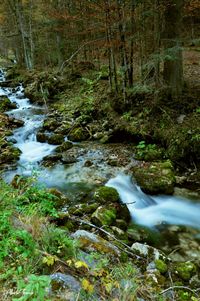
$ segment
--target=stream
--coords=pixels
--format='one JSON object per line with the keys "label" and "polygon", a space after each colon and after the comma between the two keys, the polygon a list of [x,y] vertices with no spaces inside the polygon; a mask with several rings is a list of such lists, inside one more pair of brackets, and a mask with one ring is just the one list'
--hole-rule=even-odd
{"label": "stream", "polygon": [[[200,202],[173,196],[149,196],[143,193],[140,188],[132,181],[130,176],[126,174],[131,165],[135,164],[132,151],[128,146],[118,144],[116,145],[103,145],[92,142],[87,142],[73,145],[78,159],[76,163],[66,165],[62,164],[57,164],[52,167],[45,167],[40,163],[45,156],[52,154],[57,146],[46,143],[37,142],[36,136],[37,132],[40,128],[45,118],[46,111],[45,107],[35,105],[30,103],[29,99],[25,97],[22,84],[15,88],[5,87],[0,87],[0,95],[4,95],[8,97],[10,101],[16,104],[17,108],[5,113],[10,116],[24,121],[24,125],[13,131],[13,135],[6,138],[15,144],[22,152],[17,165],[4,172],[4,179],[9,183],[16,174],[26,176],[36,176],[39,182],[48,187],[54,187],[59,189],[64,192],[70,189],[75,183],[95,185],[107,182],[106,185],[117,189],[122,202],[126,204],[131,214],[132,218],[136,223],[150,227],[154,227],[161,224],[184,225],[190,226],[196,228],[200,228]],[[108,165],[108,159],[113,158],[117,159],[120,151],[127,160],[127,164],[120,166],[121,167]],[[5,80],[4,72],[0,71],[0,82]],[[84,162],[88,161],[92,162],[92,166],[86,166]]]}

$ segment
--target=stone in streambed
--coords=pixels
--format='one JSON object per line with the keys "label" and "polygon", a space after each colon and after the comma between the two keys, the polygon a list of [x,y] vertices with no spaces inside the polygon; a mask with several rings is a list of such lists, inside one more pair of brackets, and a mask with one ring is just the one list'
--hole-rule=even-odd
{"label": "stone in streambed", "polygon": [[112,203],[119,202],[119,199],[120,201],[119,195],[116,189],[115,188],[103,186],[104,187],[100,187],[95,191],[94,196],[94,200],[102,204],[109,202]]}
{"label": "stone in streambed", "polygon": [[146,193],[155,194],[161,193],[168,194],[172,194],[174,190],[175,181],[175,177],[172,163],[168,160],[162,162],[144,163],[134,167],[133,170],[133,175],[137,182],[140,186]]}
{"label": "stone in streambed", "polygon": [[6,96],[0,96],[0,112],[2,112],[2,113],[9,110],[16,109],[17,107],[17,105],[16,104],[11,102]]}
{"label": "stone in streambed", "polygon": [[57,152],[63,152],[67,151],[67,150],[72,148],[73,147],[73,143],[69,141],[64,141],[64,142],[54,150]]}
{"label": "stone in streambed", "polygon": [[43,132],[38,132],[36,135],[36,137],[37,141],[42,143],[47,142],[48,138],[48,136]]}
{"label": "stone in streambed", "polygon": [[58,145],[63,143],[64,141],[64,136],[61,134],[52,134],[54,135],[50,135],[48,138],[48,143],[54,145]]}

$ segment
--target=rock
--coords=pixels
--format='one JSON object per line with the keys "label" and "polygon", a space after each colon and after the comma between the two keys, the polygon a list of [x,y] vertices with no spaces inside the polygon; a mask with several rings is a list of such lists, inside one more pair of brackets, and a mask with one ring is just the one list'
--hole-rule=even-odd
{"label": "rock", "polygon": [[44,130],[53,131],[60,127],[61,126],[61,122],[54,118],[46,118],[48,119],[44,120],[43,127]]}
{"label": "rock", "polygon": [[2,112],[2,113],[6,111],[13,110],[11,109],[16,109],[17,107],[17,105],[16,104],[11,102],[6,96],[0,96],[0,112]]}
{"label": "rock", "polygon": [[92,161],[88,160],[86,160],[84,164],[84,167],[91,167],[93,165]]}
{"label": "rock", "polygon": [[126,232],[119,228],[115,226],[112,226],[111,228],[114,234],[117,238],[121,240],[129,242],[128,241],[128,237],[126,233]]}
{"label": "rock", "polygon": [[152,261],[158,260],[159,259],[164,260],[166,259],[165,255],[160,252],[159,250],[146,244],[143,244],[136,242],[131,247],[132,250],[136,252],[136,253],[142,257],[143,257],[147,258],[149,262]]}
{"label": "rock", "polygon": [[48,138],[48,136],[43,132],[38,132],[36,135],[37,141],[42,143],[47,142]]}
{"label": "rock", "polygon": [[76,292],[80,291],[81,287],[80,283],[76,280],[76,278],[70,275],[61,273],[55,273],[51,275],[50,274],[51,282],[51,287],[53,291],[56,291],[62,289],[68,289]]}
{"label": "rock", "polygon": [[146,193],[155,194],[161,193],[168,194],[172,194],[174,190],[175,180],[174,172],[172,164],[168,159],[167,161],[163,162],[158,162],[141,164],[141,165],[133,167],[133,174],[136,180],[136,181],[140,186]]}
{"label": "rock", "polygon": [[60,159],[61,161],[62,155],[60,154],[51,154],[49,155],[44,157],[43,160],[45,162],[54,163],[59,161]]}
{"label": "rock", "polygon": [[58,145],[63,143],[64,141],[64,136],[61,134],[52,134],[54,135],[50,135],[48,138],[48,142],[49,144]]}
{"label": "rock", "polygon": [[48,192],[53,195],[55,196],[55,206],[56,208],[63,207],[65,205],[70,203],[70,201],[65,195],[55,188],[51,188],[47,190],[49,191]]}
{"label": "rock", "polygon": [[68,139],[75,142],[78,142],[86,140],[89,138],[89,134],[88,131],[85,130],[81,127],[75,127],[77,128],[73,128],[70,132],[68,136]]}
{"label": "rock", "polygon": [[72,148],[73,147],[73,143],[69,141],[64,141],[64,142],[54,150],[57,152],[63,152],[67,151],[67,150]]}
{"label": "rock", "polygon": [[14,147],[10,145],[9,144],[6,148],[1,150],[0,159],[0,164],[11,163],[16,162],[19,158],[21,154],[21,151],[17,148]]}
{"label": "rock", "polygon": [[110,206],[99,206],[96,211],[92,214],[91,219],[94,224],[100,227],[104,226],[108,226],[112,224],[116,219],[116,213],[117,213],[115,208]]}
{"label": "rock", "polygon": [[24,121],[22,120],[17,119],[13,118],[9,118],[9,124],[14,128],[22,127],[24,125]]}
{"label": "rock", "polygon": [[119,256],[120,256],[120,252],[121,253],[118,248],[109,242],[93,233],[83,230],[78,230],[71,236],[77,239],[78,239],[80,246],[80,247],[84,248],[84,249],[93,251],[95,250],[104,253],[113,254]]}
{"label": "rock", "polygon": [[77,162],[77,159],[73,156],[75,155],[70,155],[66,152],[64,152],[63,154],[62,152],[62,157],[61,161],[65,164],[72,164]]}
{"label": "rock", "polygon": [[119,195],[116,189],[111,187],[103,186],[97,189],[94,194],[94,200],[102,204],[109,202],[112,203],[119,202],[120,198],[119,199]]}
{"label": "rock", "polygon": [[90,204],[83,203],[85,204],[79,204],[69,208],[68,211],[70,214],[77,215],[81,216],[87,214],[91,214],[98,208],[98,204],[94,203]]}
{"label": "rock", "polygon": [[55,130],[54,132],[57,133],[65,135],[68,135],[69,132],[72,127],[72,122],[68,122],[64,121],[63,123],[62,121],[62,125],[56,129]]}

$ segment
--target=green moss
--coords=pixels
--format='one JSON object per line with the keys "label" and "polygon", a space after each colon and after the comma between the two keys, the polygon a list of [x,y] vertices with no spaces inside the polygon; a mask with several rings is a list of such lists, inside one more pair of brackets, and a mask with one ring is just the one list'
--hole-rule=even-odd
{"label": "green moss", "polygon": [[51,135],[48,139],[48,143],[50,144],[57,145],[63,143],[64,139],[64,136],[61,134],[55,134]]}
{"label": "green moss", "polygon": [[75,128],[71,130],[68,136],[69,140],[77,142],[87,140],[89,137],[89,133],[82,128],[83,127],[77,127],[79,128]]}
{"label": "green moss", "polygon": [[166,273],[168,271],[168,267],[166,263],[162,260],[158,259],[159,260],[155,260],[155,263],[156,267],[160,272],[162,274]]}
{"label": "green moss", "polygon": [[101,203],[112,202],[118,202],[119,200],[119,195],[116,189],[109,187],[104,186],[97,189],[94,194],[94,199],[99,202]]}
{"label": "green moss", "polygon": [[186,281],[189,281],[196,271],[196,267],[195,264],[189,261],[181,263],[180,263],[177,265],[176,270],[180,278]]}
{"label": "green moss", "polygon": [[147,192],[152,194],[161,193],[170,194],[174,192],[175,177],[172,163],[168,160],[167,160],[163,162],[159,162],[149,163],[144,165],[136,166],[133,170],[134,176],[137,182],[141,187],[143,189]]}
{"label": "green moss", "polygon": [[113,223],[116,219],[116,209],[111,207],[106,208],[106,207],[101,206],[91,215],[92,222],[98,226],[106,226],[113,224]]}

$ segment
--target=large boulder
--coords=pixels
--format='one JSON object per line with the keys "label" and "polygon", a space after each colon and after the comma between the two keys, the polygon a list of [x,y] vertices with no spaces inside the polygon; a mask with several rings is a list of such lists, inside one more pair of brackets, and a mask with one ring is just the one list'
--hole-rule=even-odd
{"label": "large boulder", "polygon": [[68,136],[69,140],[76,142],[78,142],[86,140],[89,138],[89,134],[88,131],[87,131],[81,127],[75,127],[77,128],[73,128],[70,132]]}
{"label": "large boulder", "polygon": [[98,188],[97,189],[94,194],[94,200],[102,204],[107,203],[112,203],[119,202],[120,198],[119,199],[119,195],[116,189],[111,187],[103,186]]}
{"label": "large boulder", "polygon": [[162,162],[145,163],[134,167],[133,170],[133,175],[136,180],[136,181],[140,186],[146,193],[155,194],[161,193],[166,194],[172,194],[174,190],[175,181],[175,177],[172,163],[168,160]]}

